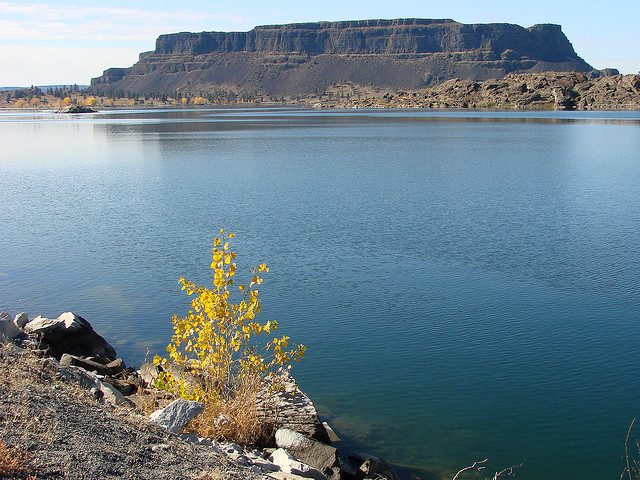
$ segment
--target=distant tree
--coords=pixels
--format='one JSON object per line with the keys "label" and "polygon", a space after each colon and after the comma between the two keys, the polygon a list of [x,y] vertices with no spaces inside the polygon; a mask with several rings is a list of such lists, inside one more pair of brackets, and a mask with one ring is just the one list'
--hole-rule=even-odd
{"label": "distant tree", "polygon": [[71,103],[71,99],[69,96],[65,96],[62,101],[65,106],[67,106]]}
{"label": "distant tree", "polygon": [[40,98],[36,97],[32,97],[29,102],[32,106],[37,108],[38,107],[41,105],[41,101]]}
{"label": "distant tree", "polygon": [[188,97],[182,97],[181,100],[182,105],[187,105],[189,101]]}
{"label": "distant tree", "polygon": [[86,99],[86,102],[87,106],[91,106],[90,107],[98,105],[97,104],[97,99],[94,97],[90,97]]}

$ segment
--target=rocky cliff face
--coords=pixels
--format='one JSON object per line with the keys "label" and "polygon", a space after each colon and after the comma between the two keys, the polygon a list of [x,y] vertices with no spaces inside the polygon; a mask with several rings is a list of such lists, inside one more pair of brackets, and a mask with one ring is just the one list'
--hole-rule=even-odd
{"label": "rocky cliff face", "polygon": [[157,39],[155,51],[142,54],[138,63],[129,68],[108,69],[102,76],[92,80],[92,87],[99,92],[122,89],[137,92],[179,90],[191,93],[204,92],[223,87],[243,91],[275,95],[303,95],[323,90],[336,83],[347,81],[362,85],[404,88],[419,88],[439,83],[455,77],[477,80],[502,77],[511,72],[571,71],[586,72],[593,69],[578,56],[558,25],[545,24],[526,28],[510,24],[462,24],[451,20],[397,19],[259,26],[248,32],[209,32],[162,35]]}

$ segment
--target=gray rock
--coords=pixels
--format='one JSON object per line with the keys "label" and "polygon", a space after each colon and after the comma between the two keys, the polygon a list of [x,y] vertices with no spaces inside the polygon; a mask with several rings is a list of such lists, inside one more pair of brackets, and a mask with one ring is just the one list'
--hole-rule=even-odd
{"label": "gray rock", "polygon": [[199,440],[198,436],[196,432],[190,432],[188,433],[184,433],[179,435],[180,439],[188,443],[194,444],[195,445],[199,444]]}
{"label": "gray rock", "polygon": [[18,328],[23,329],[24,329],[25,325],[29,322],[28,315],[26,312],[22,312],[15,316],[14,322]]}
{"label": "gray rock", "polygon": [[245,455],[248,460],[250,465],[257,467],[260,471],[260,473],[276,472],[282,470],[279,466],[265,459],[260,456],[255,454],[251,454],[247,453]]}
{"label": "gray rock", "polygon": [[166,429],[172,433],[178,433],[187,424],[204,410],[204,404],[194,401],[189,401],[182,399],[177,399],[166,407],[155,412],[150,415],[149,421]]}
{"label": "gray rock", "polygon": [[0,342],[6,342],[15,339],[19,338],[24,335],[23,331],[15,325],[12,317],[8,316],[0,319]]}
{"label": "gray rock", "polygon": [[205,438],[199,438],[198,443],[200,445],[208,447],[213,447],[213,443],[211,439]]}
{"label": "gray rock", "polygon": [[102,391],[100,379],[93,373],[76,366],[68,366],[60,369],[57,376],[68,381],[74,382],[86,389],[90,390],[94,387]]}
{"label": "gray rock", "polygon": [[106,366],[94,361],[73,355],[66,353],[61,356],[60,360],[60,364],[64,367],[72,365],[75,366],[80,367],[88,371],[92,371],[101,375],[109,375],[112,373],[111,369]]}
{"label": "gray rock", "polygon": [[244,453],[243,449],[237,444],[233,442],[227,442],[223,443],[218,443],[218,449],[223,453],[227,455],[243,455]]}
{"label": "gray rock", "polygon": [[113,374],[123,372],[126,370],[126,366],[122,358],[117,358],[117,359],[111,362],[109,362],[106,366],[111,369],[111,370]]}
{"label": "gray rock", "polygon": [[223,453],[228,458],[234,461],[236,464],[249,467],[250,463],[244,451],[240,446],[235,443],[231,442],[225,443],[219,443],[216,448]]}
{"label": "gray rock", "polygon": [[333,444],[337,442],[340,442],[341,440],[339,437],[331,427],[328,423],[323,421],[322,423],[326,430],[329,436],[332,445]]}
{"label": "gray rock", "polygon": [[323,473],[299,461],[284,449],[279,448],[270,455],[269,459],[273,464],[278,465],[283,472],[289,473],[303,477],[316,479],[317,480],[326,480],[327,478]]}
{"label": "gray rock", "polygon": [[398,476],[390,465],[377,457],[364,454],[358,454],[347,459],[360,464],[358,471],[357,477],[364,478],[371,478],[389,480],[400,480]]}
{"label": "gray rock", "polygon": [[284,448],[298,460],[318,470],[329,478],[334,478],[339,479],[340,474],[339,461],[337,449],[313,439],[308,438],[296,432],[286,429],[278,429],[275,435],[277,447]]}
{"label": "gray rock", "polygon": [[60,358],[62,354],[67,353],[81,357],[89,357],[96,356],[109,362],[115,360],[117,356],[115,349],[102,337],[95,332],[89,322],[83,318],[70,312],[65,312],[56,319],[51,319],[39,316],[27,323],[24,329],[27,333],[42,339],[48,346],[56,358]]}
{"label": "gray rock", "polygon": [[118,389],[111,385],[105,382],[100,382],[100,389],[103,394],[103,400],[114,406],[125,406],[129,407],[133,406],[132,402],[127,399]]}
{"label": "gray rock", "polygon": [[[296,382],[286,370],[274,376],[267,378],[267,386],[260,395],[258,401],[258,416],[266,423],[272,424],[277,429],[288,429],[327,444],[331,443],[329,436],[318,416],[317,411],[309,397],[297,387]],[[274,392],[270,391],[275,381],[282,387]]]}
{"label": "gray rock", "polygon": [[125,396],[129,396],[137,392],[138,388],[134,383],[120,380],[107,375],[104,377],[103,382],[108,384],[114,387],[119,391]]}

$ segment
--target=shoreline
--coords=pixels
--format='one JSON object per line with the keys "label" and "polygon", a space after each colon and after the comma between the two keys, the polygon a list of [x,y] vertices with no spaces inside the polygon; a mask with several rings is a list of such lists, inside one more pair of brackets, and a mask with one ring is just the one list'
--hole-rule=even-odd
{"label": "shoreline", "polygon": [[37,110],[59,110],[70,105],[84,105],[96,109],[131,108],[155,108],[242,107],[246,108],[286,106],[296,106],[323,109],[376,109],[397,108],[420,109],[480,109],[508,111],[633,111],[640,110],[640,74],[612,75],[593,78],[587,74],[570,72],[533,73],[509,74],[502,78],[477,81],[454,78],[435,86],[414,90],[405,90],[389,88],[377,88],[349,83],[336,84],[317,94],[304,96],[272,98],[263,95],[259,98],[244,100],[240,92],[230,91],[228,97],[231,101],[207,95],[206,90],[181,94],[174,98],[167,95],[156,98],[140,93],[127,93],[127,97],[92,96],[91,89],[71,92],[64,99],[48,94],[36,94],[15,98],[15,91],[4,92],[0,97],[0,109]]}
{"label": "shoreline", "polygon": [[[32,476],[27,467],[27,451],[38,454],[43,451],[12,430],[2,413],[4,402],[20,394],[10,387],[20,377],[33,389],[64,391],[70,386],[74,396],[82,400],[72,408],[65,399],[62,407],[80,410],[93,409],[96,404],[109,412],[117,412],[120,417],[132,417],[140,428],[140,437],[148,439],[148,429],[157,434],[165,431],[175,436],[163,437],[178,445],[183,443],[191,448],[203,448],[207,454],[217,456],[217,468],[226,463],[257,478],[281,480],[401,480],[391,466],[384,461],[371,455],[351,453],[326,422],[322,422],[311,400],[299,388],[287,371],[277,374],[284,379],[283,389],[258,397],[258,416],[264,424],[272,426],[272,438],[262,447],[236,444],[220,438],[201,438],[188,427],[189,422],[203,412],[204,404],[185,400],[157,389],[154,384],[158,374],[158,367],[152,364],[142,364],[139,369],[127,367],[111,345],[93,329],[89,322],[72,312],[63,313],[56,319],[37,317],[32,319],[24,312],[14,317],[2,311],[0,322],[0,358],[3,364],[4,388],[0,384],[0,450],[20,460],[23,469],[12,472],[16,477],[31,480],[42,478],[58,478],[50,472]],[[82,445],[83,450],[104,441],[103,436],[95,436],[95,429],[82,428],[86,438],[73,437],[72,443]],[[40,418],[32,410],[31,401],[23,398],[19,410],[26,409],[25,417]],[[185,420],[183,411],[175,413],[175,409],[192,408],[195,404],[201,405],[194,414]],[[62,427],[69,431],[78,431],[76,423],[83,422],[77,418]],[[21,368],[34,370],[31,375],[12,371]],[[36,463],[40,469],[46,470],[46,462]],[[0,479],[6,474],[0,461]],[[67,468],[82,470],[83,464]],[[66,413],[58,422],[68,422]],[[135,472],[133,478],[147,478]],[[44,429],[57,430],[57,424]],[[180,374],[191,376],[186,369]],[[40,407],[52,409],[46,403]],[[108,428],[102,424],[97,430]],[[122,478],[101,476],[95,478]],[[243,478],[253,478],[243,473]]]}

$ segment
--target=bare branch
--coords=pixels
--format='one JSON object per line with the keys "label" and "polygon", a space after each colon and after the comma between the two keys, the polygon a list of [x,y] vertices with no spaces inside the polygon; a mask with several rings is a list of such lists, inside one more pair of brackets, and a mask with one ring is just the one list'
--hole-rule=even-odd
{"label": "bare branch", "polygon": [[628,443],[631,432],[634,424],[637,418],[634,418],[631,423],[628,430],[625,441],[625,453],[626,467],[623,471],[620,478],[622,479],[627,472],[630,480],[633,480],[630,466],[630,462],[628,450]]}
{"label": "bare branch", "polygon": [[519,468],[523,466],[522,462],[521,464],[512,466],[504,469],[501,471],[496,473],[493,480],[497,480],[499,477],[503,477],[510,476],[514,475],[514,470],[515,468]]}
{"label": "bare branch", "polygon": [[486,464],[488,463],[488,459],[484,459],[486,460],[478,461],[474,462],[471,466],[468,466],[462,469],[456,473],[452,480],[456,480],[458,479],[459,475],[466,471],[472,470],[476,470],[480,471],[486,468]]}

